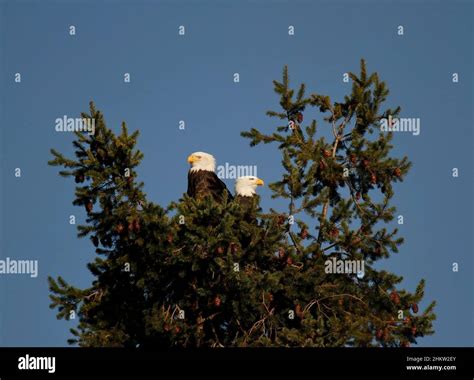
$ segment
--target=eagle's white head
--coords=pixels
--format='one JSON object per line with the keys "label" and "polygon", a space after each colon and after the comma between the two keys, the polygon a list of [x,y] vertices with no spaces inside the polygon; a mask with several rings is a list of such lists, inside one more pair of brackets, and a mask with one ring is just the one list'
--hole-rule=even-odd
{"label": "eagle's white head", "polygon": [[264,181],[255,176],[244,176],[237,178],[235,185],[236,196],[237,195],[250,197],[255,195],[257,186],[264,186]]}
{"label": "eagle's white head", "polygon": [[216,161],[214,157],[210,154],[203,152],[193,152],[187,159],[188,163],[190,163],[191,167],[190,171],[192,172],[200,170],[215,172],[216,166]]}

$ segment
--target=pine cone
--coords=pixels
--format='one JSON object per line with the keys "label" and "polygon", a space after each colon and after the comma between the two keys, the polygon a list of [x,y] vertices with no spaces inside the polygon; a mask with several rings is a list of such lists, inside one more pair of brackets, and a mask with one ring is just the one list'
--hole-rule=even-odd
{"label": "pine cone", "polygon": [[119,223],[115,228],[116,232],[120,234],[122,234],[124,230],[124,228],[123,224]]}
{"label": "pine cone", "polygon": [[394,304],[395,303],[397,306],[400,302],[400,297],[396,291],[392,291],[390,294],[390,298]]}
{"label": "pine cone", "polygon": [[237,244],[232,242],[230,245],[230,249],[232,254],[234,254],[238,252],[238,246]]}
{"label": "pine cone", "polygon": [[394,175],[397,177],[400,177],[402,173],[400,168],[396,168],[394,171]]}
{"label": "pine cone", "polygon": [[300,318],[304,317],[303,316],[303,311],[300,304],[297,304],[295,307],[295,314]]}
{"label": "pine cone", "polygon": [[221,298],[218,296],[216,296],[214,300],[214,304],[216,307],[220,307],[221,305]]}
{"label": "pine cone", "polygon": [[377,330],[376,334],[376,338],[380,340],[381,340],[384,334],[384,332],[383,331],[379,329],[380,330]]}
{"label": "pine cone", "polygon": [[140,223],[138,219],[135,219],[133,222],[133,227],[134,231],[139,232],[140,232],[141,227]]}
{"label": "pine cone", "polygon": [[418,313],[418,305],[415,303],[414,302],[411,306],[412,310],[414,313]]}
{"label": "pine cone", "polygon": [[85,205],[85,206],[87,213],[90,213],[93,209],[93,203],[90,201],[88,201]]}

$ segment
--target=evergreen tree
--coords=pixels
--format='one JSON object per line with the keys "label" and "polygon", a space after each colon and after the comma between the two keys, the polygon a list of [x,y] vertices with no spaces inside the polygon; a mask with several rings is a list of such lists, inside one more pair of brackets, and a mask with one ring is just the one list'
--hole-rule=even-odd
{"label": "evergreen tree", "polygon": [[[434,301],[420,314],[418,308],[424,292],[424,280],[420,281],[414,293],[399,288],[400,276],[373,267],[375,262],[397,251],[403,239],[383,225],[393,220],[395,208],[388,204],[394,193],[392,183],[403,180],[411,165],[407,158],[399,159],[390,157],[392,133],[379,131],[378,124],[382,118],[396,117],[401,109],[379,110],[389,91],[376,73],[368,75],[362,60],[360,75],[350,74],[353,83],[352,92],[339,103],[319,94],[305,95],[305,86],[301,84],[295,98],[285,66],[282,82],[274,81],[274,90],[280,97],[281,112],[269,111],[268,115],[283,120],[284,124],[268,135],[254,129],[242,133],[253,145],[276,142],[282,155],[283,174],[281,180],[270,185],[274,197],[288,200],[288,211],[262,213],[257,196],[250,210],[227,198],[218,203],[209,198],[197,201],[185,195],[166,209],[147,200],[135,171],[143,156],[136,146],[138,131],[130,135],[124,123],[118,137],[106,127],[102,114],[91,104],[89,117],[96,119],[96,133],[92,136],[77,132],[75,159],[68,159],[54,149],[51,165],[63,166],[62,176],[73,176],[78,184],[74,204],[85,207],[87,214],[86,224],[78,227],[80,237],[90,237],[98,255],[88,268],[96,278],[88,289],[77,289],[60,278],[49,278],[53,308],[58,308],[58,318],[69,319],[74,312],[80,319],[70,342],[85,346],[171,347],[236,346],[406,346],[432,331]],[[323,135],[317,139],[317,121],[313,120],[303,127],[303,111],[312,108],[320,112],[334,137],[328,142]],[[328,265],[363,259],[364,273],[327,273]]]}

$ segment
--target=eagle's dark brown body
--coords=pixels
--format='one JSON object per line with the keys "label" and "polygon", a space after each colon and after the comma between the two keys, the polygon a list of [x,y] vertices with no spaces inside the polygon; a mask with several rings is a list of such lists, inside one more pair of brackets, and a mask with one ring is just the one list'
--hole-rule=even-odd
{"label": "eagle's dark brown body", "polygon": [[244,219],[248,222],[256,222],[256,212],[261,210],[259,206],[259,200],[260,200],[258,195],[250,196],[244,196],[237,194],[235,199],[239,204],[241,208],[244,212]]}
{"label": "eagle's dark brown body", "polygon": [[188,185],[187,194],[191,197],[195,199],[202,199],[209,195],[212,196],[215,201],[220,202],[222,201],[224,192],[228,192],[228,199],[232,201],[233,197],[226,187],[225,183],[220,180],[214,172],[205,170],[199,170],[195,171],[188,171]]}

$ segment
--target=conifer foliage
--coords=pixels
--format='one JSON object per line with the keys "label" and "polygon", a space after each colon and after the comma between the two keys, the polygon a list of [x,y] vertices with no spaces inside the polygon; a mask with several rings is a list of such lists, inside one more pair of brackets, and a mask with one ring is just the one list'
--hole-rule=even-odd
{"label": "conifer foliage", "polygon": [[[254,128],[241,134],[253,145],[276,143],[282,156],[282,179],[270,185],[274,198],[282,198],[288,202],[288,210],[262,212],[257,196],[251,210],[241,208],[237,201],[228,199],[218,203],[211,199],[195,200],[185,195],[165,208],[148,200],[135,170],[144,156],[136,147],[138,132],[130,134],[124,123],[118,136],[106,127],[103,116],[91,102],[90,113],[81,116],[96,119],[96,133],[92,136],[77,131],[74,143],[75,159],[69,159],[53,149],[50,165],[64,167],[60,175],[74,178],[77,184],[74,204],[84,208],[87,216],[84,224],[78,227],[78,237],[89,237],[98,257],[87,266],[95,278],[89,288],[80,289],[70,285],[62,278],[49,278],[52,307],[58,309],[57,317],[68,320],[77,315],[79,325],[71,330],[73,338],[68,342],[86,346],[169,347],[291,346],[318,347],[341,346],[408,346],[432,331],[434,301],[422,312],[419,307],[424,291],[424,280],[420,281],[414,293],[400,288],[401,277],[374,267],[375,263],[397,251],[403,240],[389,224],[394,218],[395,208],[389,204],[394,194],[392,184],[403,180],[411,165],[407,158],[399,159],[390,157],[392,133],[379,131],[378,124],[382,118],[395,117],[401,109],[380,109],[389,92],[376,73],[369,75],[362,60],[360,74],[350,74],[353,91],[340,102],[333,102],[328,96],[317,94],[305,95],[305,86],[301,85],[295,95],[289,84],[288,69],[284,68],[282,82],[274,81],[274,90],[280,97],[281,111],[269,111],[267,115],[280,119],[283,123],[267,135]],[[364,273],[327,273],[328,263],[344,263],[348,261],[364,261]],[[321,115],[321,127],[314,118],[304,126],[304,112],[315,110]],[[317,134],[325,127],[333,134],[331,140]]]}

